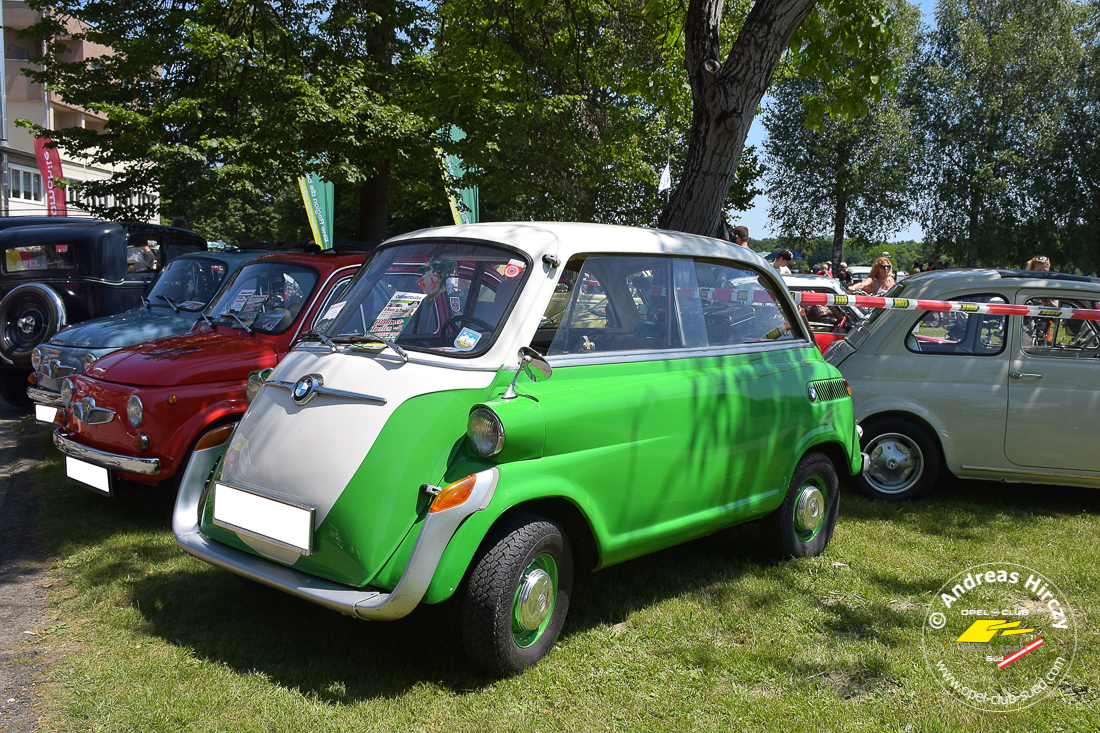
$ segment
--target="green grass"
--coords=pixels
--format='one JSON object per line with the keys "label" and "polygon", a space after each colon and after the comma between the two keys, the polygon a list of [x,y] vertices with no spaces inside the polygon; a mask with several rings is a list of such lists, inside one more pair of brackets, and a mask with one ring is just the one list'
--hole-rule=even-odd
{"label": "green grass", "polygon": [[[169,526],[172,496],[140,488],[108,501],[65,482],[56,458],[42,470],[43,534],[56,555],[54,601],[65,627],[33,643],[66,651],[41,694],[42,729],[72,731],[590,731],[617,730],[1072,731],[1100,729],[1100,639],[1093,621],[1100,611],[1096,540],[1100,533],[1100,491],[965,483],[941,488],[935,499],[900,505],[867,502],[847,491],[836,534],[824,557],[777,564],[756,555],[757,536],[749,529],[726,532],[593,574],[577,590],[563,636],[547,659],[521,676],[499,682],[473,673],[465,662],[451,604],[422,608],[393,624],[360,622],[272,591],[251,588],[177,550]],[[919,645],[926,605],[943,582],[968,566],[994,560],[1026,564],[1052,579],[1070,599],[1077,617],[1078,651],[1067,679],[1055,695],[1020,713],[978,713],[948,698],[925,668]]]}

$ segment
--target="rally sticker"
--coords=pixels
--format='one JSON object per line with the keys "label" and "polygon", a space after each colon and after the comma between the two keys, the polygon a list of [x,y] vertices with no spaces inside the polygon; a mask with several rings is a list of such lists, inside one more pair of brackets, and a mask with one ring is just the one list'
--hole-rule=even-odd
{"label": "rally sticker", "polygon": [[403,292],[399,291],[393,294],[387,304],[380,312],[370,329],[370,333],[394,341],[401,333],[405,326],[416,312],[421,303],[428,296],[424,293]]}
{"label": "rally sticker", "polygon": [[205,306],[205,304],[199,301],[187,301],[182,303],[178,304],[178,307],[183,310],[194,311],[202,310]]}
{"label": "rally sticker", "polygon": [[461,310],[461,301],[460,297],[454,296],[449,297],[451,311],[458,314]]}
{"label": "rally sticker", "polygon": [[461,351],[469,351],[474,348],[482,336],[482,334],[467,328],[463,328],[454,341],[454,346]]}
{"label": "rally sticker", "polygon": [[514,278],[520,275],[525,264],[520,260],[516,259],[511,259],[505,267],[503,273],[506,278]]}

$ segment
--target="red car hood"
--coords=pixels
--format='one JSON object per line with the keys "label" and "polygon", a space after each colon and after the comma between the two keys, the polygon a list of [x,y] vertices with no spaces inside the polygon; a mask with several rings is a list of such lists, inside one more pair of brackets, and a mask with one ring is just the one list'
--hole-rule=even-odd
{"label": "red car hood", "polygon": [[245,380],[251,371],[275,366],[279,360],[279,351],[269,342],[258,340],[256,336],[229,336],[207,330],[203,330],[155,340],[114,352],[96,361],[87,373],[91,377],[110,382],[140,386],[170,386],[234,380]]}

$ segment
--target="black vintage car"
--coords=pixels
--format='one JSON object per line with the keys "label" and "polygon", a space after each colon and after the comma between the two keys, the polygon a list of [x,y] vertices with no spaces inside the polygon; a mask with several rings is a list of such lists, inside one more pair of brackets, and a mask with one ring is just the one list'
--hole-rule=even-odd
{"label": "black vintage car", "polygon": [[0,219],[0,250],[4,251],[0,267],[0,397],[12,404],[26,404],[27,377],[31,372],[31,351],[67,325],[97,317],[119,313],[141,305],[144,292],[166,263],[182,254],[207,250],[207,243],[201,236],[188,230],[136,222],[109,222],[81,219],[23,220]]}

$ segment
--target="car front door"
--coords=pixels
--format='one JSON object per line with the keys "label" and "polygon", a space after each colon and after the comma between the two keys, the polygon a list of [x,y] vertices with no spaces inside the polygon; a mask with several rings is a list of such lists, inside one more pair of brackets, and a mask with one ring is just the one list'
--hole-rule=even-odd
{"label": "car front door", "polygon": [[[1017,466],[1100,473],[1100,432],[1097,422],[1100,411],[1100,322],[1012,317],[1017,326],[1008,385],[1008,425],[1005,441],[1005,455]],[[1050,291],[1043,292],[1022,292],[1021,304],[1095,309],[1100,301],[1097,293],[1051,299]]]}

